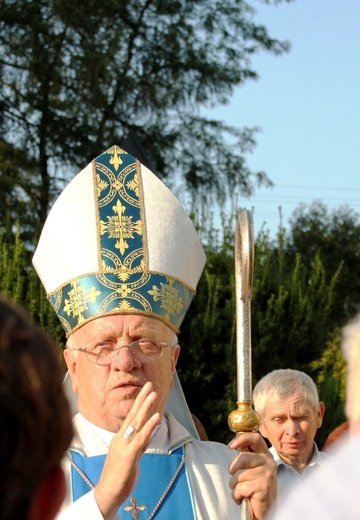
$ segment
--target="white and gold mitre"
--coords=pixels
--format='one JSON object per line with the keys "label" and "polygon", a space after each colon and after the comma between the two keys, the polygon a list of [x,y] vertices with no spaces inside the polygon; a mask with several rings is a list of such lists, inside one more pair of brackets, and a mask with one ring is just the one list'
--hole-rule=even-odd
{"label": "white and gold mitre", "polygon": [[179,333],[180,326],[195,294],[196,287],[205,263],[205,255],[195,228],[177,199],[159,178],[132,156],[117,146],[113,146],[95,159],[72,180],[59,196],[47,217],[33,260],[33,264],[47,292],[47,296],[54,308],[68,336],[75,330],[90,320],[104,315],[117,314],[141,314],[160,319],[174,331]]}

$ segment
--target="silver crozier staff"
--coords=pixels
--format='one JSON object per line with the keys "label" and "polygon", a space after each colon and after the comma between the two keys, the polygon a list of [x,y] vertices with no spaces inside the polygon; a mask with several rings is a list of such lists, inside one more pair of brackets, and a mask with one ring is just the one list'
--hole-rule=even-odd
{"label": "silver crozier staff", "polygon": [[[237,356],[237,409],[230,413],[228,420],[230,429],[238,435],[245,432],[252,432],[258,430],[260,425],[260,416],[252,407],[252,372],[251,349],[251,303],[254,265],[254,235],[251,213],[244,208],[238,212],[236,222],[235,247],[235,279],[236,301],[236,334]],[[248,499],[243,499],[241,510],[241,520],[248,520],[252,519]]]}

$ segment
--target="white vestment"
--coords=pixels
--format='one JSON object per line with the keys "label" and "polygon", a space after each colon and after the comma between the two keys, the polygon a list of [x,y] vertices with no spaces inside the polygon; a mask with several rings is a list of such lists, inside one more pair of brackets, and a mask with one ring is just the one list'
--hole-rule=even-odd
{"label": "white vestment", "polygon": [[[230,450],[226,445],[214,442],[194,440],[184,427],[170,414],[165,414],[165,417],[150,443],[146,453],[167,453],[175,447],[179,447],[186,442],[186,456],[185,463],[191,489],[197,520],[240,520],[240,508],[232,499],[229,485],[230,475],[228,471],[228,466],[237,454],[236,450]],[[78,414],[74,420],[76,435],[72,446],[81,451],[87,456],[93,456],[107,453],[108,446],[114,434],[94,426]],[[66,498],[61,511],[55,520],[103,520],[94,497],[95,492],[91,491],[72,503],[71,492]],[[65,464],[68,488],[70,491],[70,464],[68,460]],[[174,513],[173,520],[181,517],[181,512]]]}

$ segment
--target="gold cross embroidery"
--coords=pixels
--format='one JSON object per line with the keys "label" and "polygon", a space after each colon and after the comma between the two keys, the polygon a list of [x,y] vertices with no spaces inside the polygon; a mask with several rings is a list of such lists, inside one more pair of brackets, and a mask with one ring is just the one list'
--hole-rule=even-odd
{"label": "gold cross embroidery", "polygon": [[97,298],[101,293],[100,291],[96,291],[96,288],[93,286],[89,288],[85,285],[81,285],[76,282],[71,282],[72,289],[67,294],[68,298],[65,299],[64,311],[66,312],[68,316],[72,315],[74,318],[78,317],[78,323],[84,321],[83,313],[88,309],[88,303],[95,303]]}
{"label": "gold cross embroidery", "polygon": [[137,500],[135,497],[131,497],[130,500],[132,506],[128,506],[124,507],[124,510],[128,512],[132,511],[132,518],[135,520],[137,520],[139,517],[138,511],[143,511],[147,508],[144,506],[140,506],[136,504]]}
{"label": "gold cross embroidery", "polygon": [[114,216],[107,215],[108,222],[100,221],[100,235],[107,233],[111,239],[112,238],[118,239],[117,240],[115,247],[119,249],[122,255],[124,254],[125,250],[129,248],[127,240],[134,238],[134,234],[142,235],[142,224],[141,219],[134,223],[132,216],[125,216],[126,207],[121,204],[120,200],[117,200],[116,205],[111,207],[115,214]]}

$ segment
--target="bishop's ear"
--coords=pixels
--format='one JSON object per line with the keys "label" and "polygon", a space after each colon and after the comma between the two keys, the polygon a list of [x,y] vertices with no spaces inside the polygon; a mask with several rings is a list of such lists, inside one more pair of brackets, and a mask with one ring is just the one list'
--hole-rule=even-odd
{"label": "bishop's ear", "polygon": [[70,351],[72,350],[67,348],[64,351],[64,357],[69,373],[71,377],[73,391],[77,394],[77,352]]}

